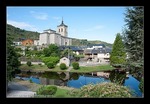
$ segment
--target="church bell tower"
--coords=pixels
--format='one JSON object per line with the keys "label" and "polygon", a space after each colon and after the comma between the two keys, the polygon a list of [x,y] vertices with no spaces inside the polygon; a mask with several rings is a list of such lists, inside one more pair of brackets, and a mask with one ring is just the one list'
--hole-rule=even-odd
{"label": "church bell tower", "polygon": [[63,17],[62,20],[61,24],[57,26],[57,33],[61,34],[63,36],[68,37],[68,29],[67,31],[68,27],[68,26],[63,23]]}

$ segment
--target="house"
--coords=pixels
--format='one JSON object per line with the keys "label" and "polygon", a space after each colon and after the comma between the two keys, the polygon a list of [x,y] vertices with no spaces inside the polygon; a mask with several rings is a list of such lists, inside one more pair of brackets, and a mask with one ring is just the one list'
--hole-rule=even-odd
{"label": "house", "polygon": [[68,68],[70,64],[70,60],[68,58],[64,57],[62,59],[61,57],[59,64],[64,63],[65,63]]}
{"label": "house", "polygon": [[90,48],[88,48],[84,50],[84,52],[85,58],[95,60],[93,61],[101,62],[101,60],[109,61],[110,56],[111,48],[108,48],[104,46],[103,47],[99,46],[95,47],[93,46]]}
{"label": "house", "polygon": [[22,43],[23,46],[33,46],[34,44],[34,40],[30,39],[25,39],[27,40],[23,40]]}

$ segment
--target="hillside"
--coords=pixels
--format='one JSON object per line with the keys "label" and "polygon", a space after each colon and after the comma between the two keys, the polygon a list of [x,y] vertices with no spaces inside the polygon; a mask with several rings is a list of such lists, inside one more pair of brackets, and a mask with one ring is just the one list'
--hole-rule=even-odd
{"label": "hillside", "polygon": [[14,40],[15,41],[20,41],[22,39],[29,39],[27,38],[34,39],[39,39],[39,34],[41,33],[29,31],[18,28],[8,24],[6,26],[6,33],[11,35],[11,36]]}
{"label": "hillside", "polygon": [[72,41],[72,45],[79,46],[83,46],[81,45],[85,46],[83,45],[96,44],[103,44],[108,47],[112,48],[112,45],[114,45],[103,41],[97,40],[91,41],[84,39],[73,39]]}
{"label": "hillside", "polygon": [[[6,33],[11,35],[12,37],[13,39],[14,37],[14,41],[21,41],[21,39],[29,39],[29,38],[34,40],[39,39],[39,37],[40,33],[31,31],[29,31],[15,27],[11,25],[7,24],[6,27]],[[86,39],[73,39],[72,41],[72,45],[77,46],[82,46],[90,44],[104,44],[104,45],[109,47],[112,48],[112,44],[98,40],[93,41],[89,41]]]}

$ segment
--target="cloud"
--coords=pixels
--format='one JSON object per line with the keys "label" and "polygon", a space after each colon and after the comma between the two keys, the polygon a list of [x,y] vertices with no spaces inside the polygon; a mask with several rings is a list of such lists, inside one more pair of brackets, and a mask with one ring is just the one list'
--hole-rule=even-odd
{"label": "cloud", "polygon": [[83,30],[86,31],[92,31],[99,30],[105,27],[101,25],[96,25],[96,26]]}
{"label": "cloud", "polygon": [[37,31],[38,29],[34,26],[24,22],[19,22],[11,20],[9,20],[8,19],[7,24],[10,24],[16,27],[27,30],[33,31]]}
{"label": "cloud", "polygon": [[60,20],[62,18],[60,17],[51,17],[56,20]]}
{"label": "cloud", "polygon": [[48,14],[46,13],[40,12],[30,11],[30,13],[34,18],[42,20],[47,20],[48,18]]}
{"label": "cloud", "polygon": [[52,19],[57,20],[58,23],[61,23],[62,19],[62,17],[59,17],[55,16],[53,17],[52,18]]}

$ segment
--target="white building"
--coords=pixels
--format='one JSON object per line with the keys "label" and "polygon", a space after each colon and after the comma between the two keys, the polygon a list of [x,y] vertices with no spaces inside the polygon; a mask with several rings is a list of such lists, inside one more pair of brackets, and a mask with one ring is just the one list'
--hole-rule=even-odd
{"label": "white building", "polygon": [[54,30],[49,29],[42,31],[44,32],[40,34],[39,41],[39,45],[43,45],[44,43],[44,45],[55,44],[59,46],[63,45],[67,46],[68,45],[72,45],[72,38],[69,38],[68,35],[68,29],[67,31],[68,27],[68,26],[63,23],[63,19],[62,22],[58,27],[57,25],[57,32]]}
{"label": "white building", "polygon": [[34,45],[38,46],[39,44],[39,40],[34,40]]}

